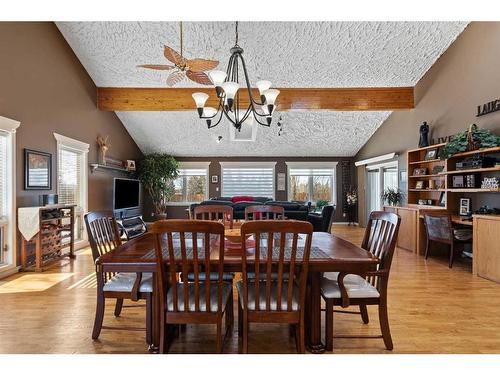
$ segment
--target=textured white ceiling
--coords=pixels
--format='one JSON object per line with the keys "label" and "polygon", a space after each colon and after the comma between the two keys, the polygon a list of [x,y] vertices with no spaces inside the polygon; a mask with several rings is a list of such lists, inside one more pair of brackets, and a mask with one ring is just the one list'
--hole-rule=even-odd
{"label": "textured white ceiling", "polygon": [[[413,86],[465,28],[466,22],[241,22],[239,26],[239,44],[243,49],[251,81],[268,78],[277,87],[358,87],[381,86]],[[209,131],[193,112],[119,112],[118,116],[143,152],[162,151],[182,156],[354,156],[391,112],[283,112],[285,130],[281,137],[277,137],[277,128],[259,128],[256,143],[230,143],[227,122]],[[166,87],[167,72],[142,69],[135,67],[141,64],[162,64],[167,62],[163,55],[163,44],[179,50],[179,24],[174,22],[58,22],[58,27],[96,84],[101,87]],[[229,50],[234,44],[234,22],[186,22],[184,26],[184,55],[188,58],[198,57],[219,60],[221,69],[225,70],[229,55]],[[197,86],[190,81],[184,80],[177,87]],[[225,138],[221,144],[214,142],[219,134]]]}
{"label": "textured white ceiling", "polygon": [[[179,156],[353,156],[363,145],[390,113],[385,111],[373,112],[319,112],[306,111],[302,112],[282,112],[284,122],[282,135],[278,137],[278,129],[275,123],[269,128],[257,125],[257,140],[253,142],[231,142],[229,136],[230,123],[225,122],[209,130],[204,121],[198,120],[196,114],[191,112],[117,112],[118,116],[143,152],[163,151]],[[221,143],[215,142],[219,135],[224,136]]]}
{"label": "textured white ceiling", "polygon": [[[243,48],[248,70],[253,83],[259,79],[269,79],[277,87],[328,87],[413,86],[466,26],[465,22],[241,22],[239,26],[239,44]],[[119,86],[164,87],[168,72],[136,68],[141,64],[159,64],[167,62],[163,55],[163,44],[180,51],[179,24],[174,22],[63,22],[56,24],[97,85],[103,87]],[[219,60],[224,71],[229,58],[229,50],[234,44],[234,22],[186,22],[184,26],[184,55],[189,58],[199,57]],[[185,80],[180,86],[197,86]]]}

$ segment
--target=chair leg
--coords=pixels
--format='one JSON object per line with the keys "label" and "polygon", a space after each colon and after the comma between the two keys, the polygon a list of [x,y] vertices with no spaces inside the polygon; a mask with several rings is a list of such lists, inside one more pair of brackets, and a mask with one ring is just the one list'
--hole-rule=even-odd
{"label": "chair leg", "polygon": [[329,299],[326,300],[325,317],[325,349],[329,351],[333,351],[333,300]]}
{"label": "chair leg", "polygon": [[302,317],[299,324],[298,345],[298,353],[301,354],[305,354],[305,327],[303,315]]}
{"label": "chair leg", "polygon": [[238,306],[238,336],[241,337],[243,332],[243,310],[241,305],[239,301],[237,302]]}
{"label": "chair leg", "polygon": [[168,337],[167,339],[168,333],[168,327],[165,320],[165,312],[161,310],[160,324],[160,328],[159,347],[159,353],[162,354],[166,354],[168,351]]}
{"label": "chair leg", "polygon": [[429,255],[430,251],[430,241],[427,237],[426,246],[425,255],[425,259],[427,259]]}
{"label": "chair leg", "polygon": [[105,307],[105,300],[104,295],[102,290],[98,285],[96,310],[94,325],[92,333],[92,338],[93,340],[97,340],[100,334],[102,327],[104,315]]}
{"label": "chair leg", "polygon": [[152,293],[148,293],[146,296],[146,341],[148,345],[152,344],[153,343],[152,336],[152,320],[153,322],[152,315]]}
{"label": "chair leg", "polygon": [[234,320],[234,304],[232,296],[231,297],[228,302],[225,313],[225,323],[226,335],[233,330]]}
{"label": "chair leg", "polygon": [[216,353],[218,354],[222,354],[222,317],[220,317],[220,318],[217,322],[216,344]]}
{"label": "chair leg", "polygon": [[393,350],[393,344],[390,331],[389,324],[387,306],[387,301],[381,299],[379,306],[378,305],[379,311],[379,316],[380,326],[383,338],[383,340],[387,350]]}
{"label": "chair leg", "polygon": [[247,312],[246,308],[243,312],[243,316],[242,329],[243,332],[242,337],[242,353],[247,355],[248,351],[248,336],[249,326]]}
{"label": "chair leg", "polygon": [[368,324],[369,322],[369,317],[367,307],[366,305],[361,305],[359,306],[362,319],[362,320],[364,324]]}
{"label": "chair leg", "polygon": [[114,313],[115,317],[119,317],[121,313],[123,305],[123,298],[117,298],[116,301]]}
{"label": "chair leg", "polygon": [[452,242],[450,246],[449,264],[449,268],[452,268],[453,263],[454,259],[454,254],[455,250],[454,247],[454,243]]}

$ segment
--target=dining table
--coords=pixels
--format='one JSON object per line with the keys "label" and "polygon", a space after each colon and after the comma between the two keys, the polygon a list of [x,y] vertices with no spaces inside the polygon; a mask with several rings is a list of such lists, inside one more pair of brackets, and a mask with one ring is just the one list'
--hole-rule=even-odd
{"label": "dining table", "polygon": [[[324,347],[321,338],[321,299],[320,284],[324,272],[335,272],[362,275],[374,270],[379,262],[378,258],[368,251],[333,234],[322,232],[314,232],[312,236],[311,255],[309,260],[307,293],[305,310],[306,328],[306,341],[307,349],[313,353],[323,353]],[[156,274],[157,268],[154,250],[154,235],[148,232],[123,244],[96,259],[96,266],[104,272],[153,272],[153,342],[150,346],[150,351],[156,351],[159,340],[159,301]],[[224,272],[242,272],[242,255],[235,255],[234,248],[223,257]],[[214,245],[211,251],[211,262],[218,263],[218,247]],[[305,235],[299,238],[299,247],[301,241],[305,242]],[[168,263],[168,257],[163,261]]]}

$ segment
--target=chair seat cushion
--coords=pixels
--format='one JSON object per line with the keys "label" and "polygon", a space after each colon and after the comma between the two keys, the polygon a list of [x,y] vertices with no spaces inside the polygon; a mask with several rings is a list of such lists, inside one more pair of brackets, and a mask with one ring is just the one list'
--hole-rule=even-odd
{"label": "chair seat cushion", "polygon": [[[132,292],[133,287],[136,280],[136,273],[119,272],[108,281],[107,281],[103,288],[103,292]],[[152,278],[152,273],[142,273],[142,277],[139,289],[139,292],[147,293],[151,293],[153,291]]]}
{"label": "chair seat cushion", "polygon": [[473,234],[472,229],[466,228],[461,228],[459,229],[454,229],[453,232],[455,239],[456,239],[460,241],[470,241],[472,238]]}
{"label": "chair seat cushion", "polygon": [[[344,285],[347,291],[349,298],[376,298],[380,297],[379,291],[362,277],[354,274],[349,274],[344,277]],[[330,272],[324,274],[321,283],[321,292],[324,298],[330,299],[337,298],[341,298],[341,292],[337,281],[339,272]]]}
{"label": "chair seat cushion", "polygon": [[[218,283],[210,283],[210,311],[215,312],[217,311],[218,291]],[[232,298],[232,284],[223,281],[222,288],[222,309],[224,310],[229,298]],[[178,311],[185,312],[184,299],[184,289],[182,283],[177,283],[177,307]],[[205,296],[206,298],[206,289],[205,285],[199,285],[199,309],[204,312],[207,311]],[[188,311],[195,311],[195,287],[194,283],[189,283],[188,287],[189,295],[189,302]],[[174,311],[173,294],[173,286],[171,286],[167,294],[167,307],[168,311]]]}
{"label": "chair seat cushion", "polygon": [[[232,281],[235,275],[232,273],[223,273],[223,281],[233,282]],[[214,272],[211,272],[209,278],[210,276],[210,281],[218,281],[218,273]],[[204,281],[206,273],[204,272],[198,274],[198,276],[200,281]],[[194,281],[194,273],[188,273],[187,275],[188,281]]]}
{"label": "chair seat cushion", "polygon": [[[256,303],[255,298],[255,283],[250,282],[248,286],[248,310],[255,310]],[[266,310],[266,283],[264,282],[259,283],[259,306],[260,310]],[[274,281],[271,286],[270,311],[277,311],[277,300],[278,284]],[[286,311],[288,306],[287,303],[288,282],[283,282],[282,287],[281,306],[281,310]],[[293,286],[292,307],[292,311],[298,311],[299,307],[299,288],[295,285]],[[236,284],[239,297],[239,302],[243,307],[244,301],[243,290],[243,282],[239,280]]]}

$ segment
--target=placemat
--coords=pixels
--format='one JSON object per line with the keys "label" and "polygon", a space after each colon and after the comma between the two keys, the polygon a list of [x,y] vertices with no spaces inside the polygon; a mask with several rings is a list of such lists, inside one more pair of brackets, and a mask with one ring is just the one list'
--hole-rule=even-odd
{"label": "placemat", "polygon": [[[310,259],[322,259],[331,258],[327,254],[318,247],[312,246],[310,253]],[[142,257],[145,259],[155,259],[156,257],[154,248]],[[263,247],[260,250],[260,260],[267,260],[267,248]],[[274,247],[272,253],[272,259],[277,261],[279,258],[279,247]],[[296,258],[299,259],[303,258],[304,247],[297,247]],[[192,260],[193,256],[193,248],[187,247],[186,250],[187,258]],[[174,255],[176,259],[181,259],[181,248],[174,248]],[[198,259],[203,260],[204,258],[204,248],[198,248]],[[285,248],[285,260],[289,260],[291,255],[291,248]],[[169,255],[167,249],[163,249],[163,258],[169,259]]]}

